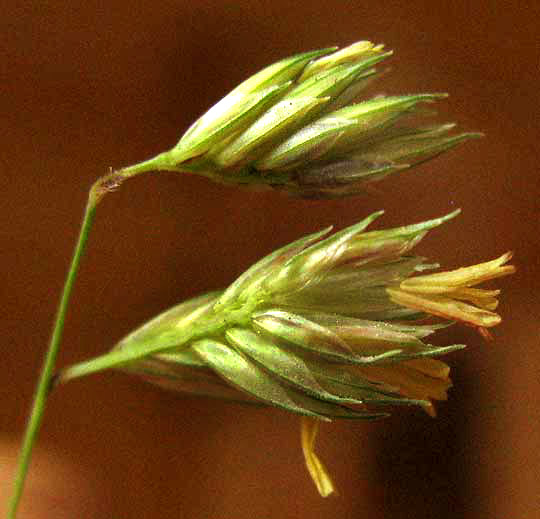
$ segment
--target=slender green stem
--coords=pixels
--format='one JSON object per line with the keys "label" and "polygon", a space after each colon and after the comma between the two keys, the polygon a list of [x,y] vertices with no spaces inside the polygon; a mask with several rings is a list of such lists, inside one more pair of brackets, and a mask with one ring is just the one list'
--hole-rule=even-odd
{"label": "slender green stem", "polygon": [[63,334],[64,324],[72,290],[78,271],[81,259],[84,253],[86,244],[94,219],[97,205],[105,194],[118,188],[124,180],[138,174],[158,169],[166,169],[167,153],[163,153],[147,161],[113,172],[97,180],[90,189],[84,215],[74,253],[63,288],[51,336],[38,383],[35,392],[32,406],[21,448],[14,483],[13,491],[8,508],[7,519],[15,519],[29,466],[31,455],[41,424],[48,396],[52,388],[56,359]]}
{"label": "slender green stem", "polygon": [[62,337],[66,315],[74,282],[76,278],[79,266],[94,219],[96,207],[103,194],[120,182],[115,180],[114,173],[101,179],[92,186],[89,196],[74,253],[64,285],[49,344],[35,393],[34,399],[20,452],[12,496],[9,503],[7,519],[15,519],[21,497],[33,447],[39,431],[46,403],[51,387],[51,383],[54,373],[56,359]]}

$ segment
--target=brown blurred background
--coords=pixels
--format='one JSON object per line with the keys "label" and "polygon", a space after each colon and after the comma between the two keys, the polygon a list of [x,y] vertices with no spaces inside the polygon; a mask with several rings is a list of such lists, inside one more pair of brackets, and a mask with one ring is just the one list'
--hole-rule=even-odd
{"label": "brown blurred background", "polygon": [[1,49],[2,122],[0,234],[1,326],[3,332],[0,431],[0,500],[5,499],[12,467],[90,182],[113,167],[131,164],[171,147],[191,121],[245,77],[277,59],[305,50],[370,38],[395,50],[391,72],[378,82],[373,92],[450,91],[450,100],[440,103],[441,120],[457,120],[463,129],[484,131],[488,137],[378,185],[376,194],[333,202],[292,201],[275,193],[247,192],[210,183],[205,179],[165,173],[135,178],[105,200],[100,208],[69,312],[60,366],[99,354],[144,320],[195,293],[224,286],[260,256],[293,239],[332,223],[341,228],[382,207],[387,210],[381,226],[412,222],[463,207],[463,216],[430,236],[418,250],[449,267],[490,259],[509,249],[516,252],[517,275],[501,281],[503,324],[495,331],[496,341],[487,345],[474,331],[457,327],[439,336],[439,343],[465,342],[471,347],[450,357],[455,387],[435,420],[414,411],[400,412],[379,424],[338,423],[322,428],[318,451],[334,474],[342,495],[320,500],[305,470],[299,446],[298,419],[278,411],[258,410],[169,394],[122,374],[105,373],[62,387],[51,399],[27,487],[21,518],[334,518],[540,518],[540,436],[539,229],[540,187],[538,164],[540,52],[538,3],[483,1],[274,1],[26,2],[7,0],[2,9]]}

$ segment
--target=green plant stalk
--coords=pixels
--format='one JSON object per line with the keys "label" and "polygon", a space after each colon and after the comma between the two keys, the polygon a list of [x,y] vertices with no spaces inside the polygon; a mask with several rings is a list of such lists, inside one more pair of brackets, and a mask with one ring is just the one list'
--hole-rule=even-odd
{"label": "green plant stalk", "polygon": [[66,315],[72,290],[77,274],[81,259],[84,253],[89,233],[94,220],[98,197],[95,196],[94,186],[90,191],[79,235],[62,293],[48,348],[35,394],[30,416],[27,425],[20,453],[13,491],[8,510],[8,519],[14,519],[21,498],[26,476],[28,469],[32,451],[42,420],[47,398],[51,387],[52,378],[54,374],[55,364],[63,332]]}
{"label": "green plant stalk", "polygon": [[160,156],[153,159],[111,173],[97,180],[92,186],[89,192],[88,199],[73,256],[63,288],[51,336],[36,389],[20,452],[12,493],[8,506],[7,519],[15,519],[17,511],[21,498],[32,452],[42,421],[47,399],[51,389],[55,372],[55,365],[63,333],[64,326],[73,286],[76,279],[79,267],[94,219],[97,206],[105,194],[119,187],[124,180],[138,174],[161,168]]}

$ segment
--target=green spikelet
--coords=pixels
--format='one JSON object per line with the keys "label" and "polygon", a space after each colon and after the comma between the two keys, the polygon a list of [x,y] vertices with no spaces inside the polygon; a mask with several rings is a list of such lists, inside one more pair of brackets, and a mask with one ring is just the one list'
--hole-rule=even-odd
{"label": "green spikelet", "polygon": [[304,198],[328,198],[356,194],[364,183],[375,181],[429,159],[465,140],[481,135],[477,133],[451,134],[452,124],[420,128],[411,125],[411,116],[423,116],[422,106],[447,96],[443,94],[422,94],[395,96],[383,96],[357,101],[364,88],[378,75],[376,67],[393,53],[384,51],[383,46],[361,41],[339,50],[335,47],[295,55],[268,66],[239,85],[197,120],[172,149],[140,164],[119,170],[119,176],[129,176],[153,169],[168,170],[201,174],[220,182],[238,184],[265,184]]}
{"label": "green spikelet", "polygon": [[[424,258],[408,254],[429,231],[457,215],[457,211],[440,218],[392,229],[369,231],[365,229],[383,212],[374,213],[359,223],[333,234],[328,229],[306,236],[268,255],[249,269],[225,290],[200,296],[170,309],[125,337],[110,353],[67,369],[59,377],[63,381],[112,367],[136,374],[155,384],[181,392],[225,399],[230,401],[276,407],[302,416],[302,445],[308,469],[321,494],[328,495],[334,489],[329,475],[313,451],[317,426],[311,420],[330,421],[336,419],[374,420],[387,416],[390,405],[419,406],[434,415],[432,400],[444,400],[451,385],[448,365],[434,358],[465,347],[463,345],[435,346],[424,340],[455,318],[478,327],[494,326],[501,319],[494,312],[498,291],[470,288],[486,280],[512,273],[513,267],[504,264],[511,258],[508,253],[493,261],[449,272],[422,274],[438,266],[424,263]],[[441,323],[424,322],[430,314],[443,319]]]}

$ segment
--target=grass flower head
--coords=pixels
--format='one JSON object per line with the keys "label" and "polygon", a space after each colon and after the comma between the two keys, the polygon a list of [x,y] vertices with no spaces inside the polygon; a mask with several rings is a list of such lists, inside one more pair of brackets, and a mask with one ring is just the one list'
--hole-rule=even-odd
{"label": "grass flower head", "polygon": [[363,90],[378,74],[376,66],[392,54],[379,45],[361,41],[339,50],[335,47],[298,54],[268,66],[240,84],[190,126],[174,148],[144,163],[119,171],[128,174],[154,169],[170,170],[200,174],[225,183],[269,186],[301,197],[318,198],[338,197],[359,193],[363,184],[375,181],[424,161],[469,138],[478,137],[478,133],[451,134],[454,124],[417,126],[413,119],[425,113],[424,106],[447,96],[439,93],[426,93],[392,96],[378,96],[357,101]]}
{"label": "grass flower head", "polygon": [[508,253],[493,261],[453,271],[430,274],[423,273],[439,266],[425,263],[425,258],[411,254],[412,250],[429,231],[455,216],[455,212],[444,217],[398,228],[368,232],[365,228],[382,213],[375,213],[357,224],[333,234],[327,229],[300,239],[267,256],[250,268],[225,290],[200,296],[170,309],[123,339],[109,356],[72,367],[63,375],[68,378],[113,366],[136,373],[157,384],[175,390],[244,402],[275,406],[302,416],[302,445],[308,469],[322,495],[328,495],[334,488],[329,475],[313,450],[319,422],[340,419],[372,420],[385,417],[391,405],[419,406],[434,416],[433,400],[444,400],[451,385],[448,365],[436,358],[465,346],[461,345],[435,346],[428,341],[436,330],[458,320],[481,328],[495,326],[501,320],[495,312],[497,291],[470,288],[489,279],[513,273],[513,267],[504,264],[511,258]]}

